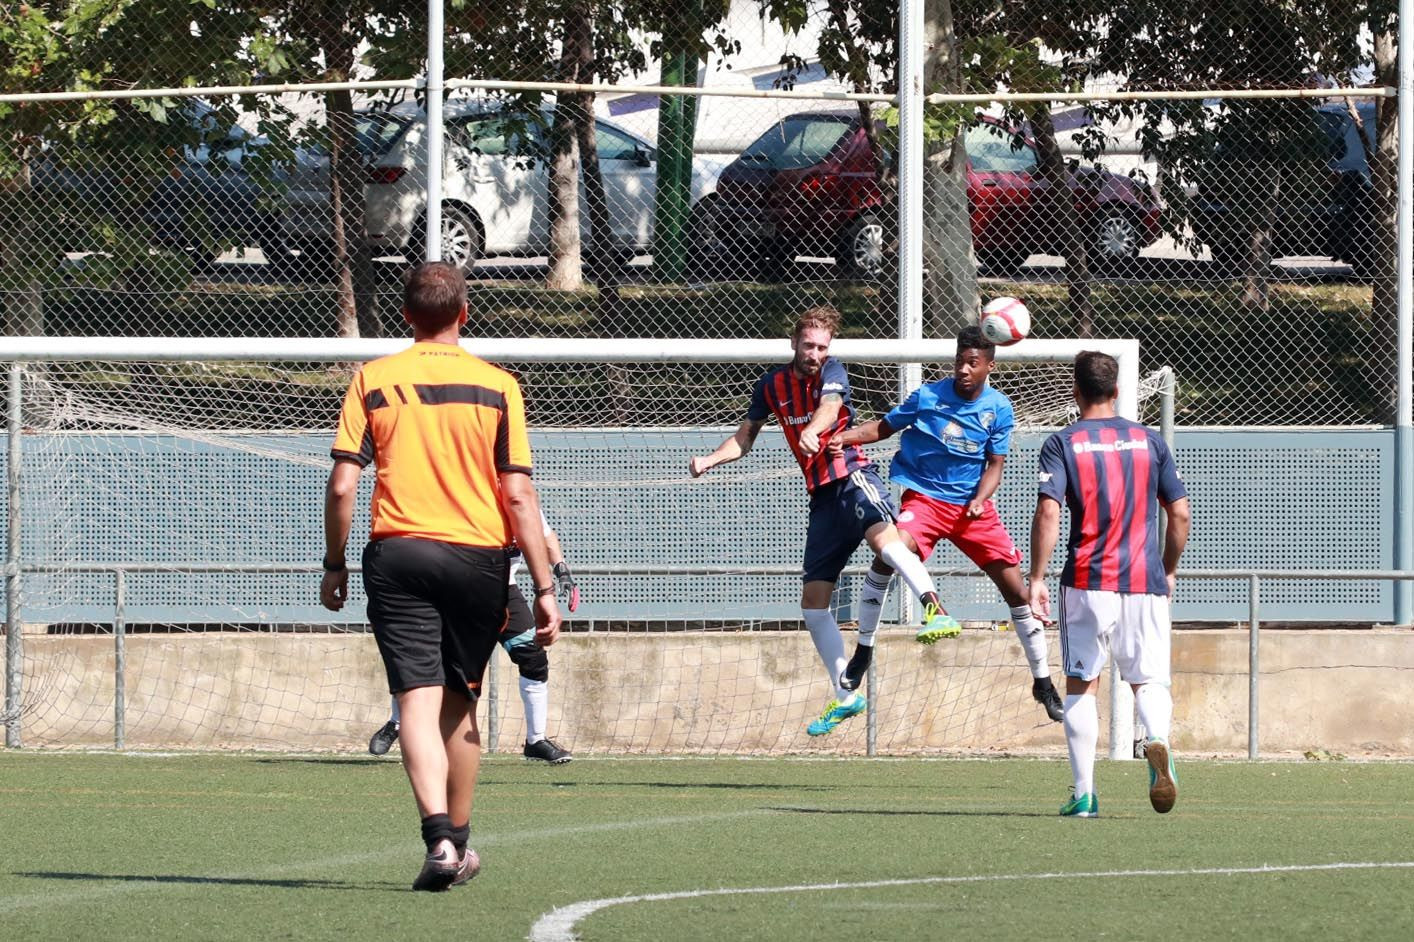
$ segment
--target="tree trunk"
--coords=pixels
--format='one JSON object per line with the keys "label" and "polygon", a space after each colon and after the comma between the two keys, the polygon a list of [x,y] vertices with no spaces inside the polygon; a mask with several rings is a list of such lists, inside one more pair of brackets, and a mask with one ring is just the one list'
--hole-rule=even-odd
{"label": "tree trunk", "polygon": [[42,336],[46,333],[42,286],[39,273],[44,269],[45,247],[50,241],[34,230],[42,216],[34,198],[28,156],[23,156],[16,175],[9,179],[0,179],[0,310],[3,314],[3,333],[8,336]]}
{"label": "tree trunk", "polygon": [[[966,123],[959,122],[953,139],[927,143],[923,171],[924,334],[930,337],[951,337],[965,325],[976,323],[979,312],[976,266],[971,254],[971,226],[967,186]],[[924,0],[925,34],[929,39],[924,64],[924,83],[926,92],[960,92],[963,88],[951,0]]]}
{"label": "tree trunk", "polygon": [[1051,231],[1052,241],[1060,247],[1066,259],[1066,271],[1069,308],[1075,324],[1076,336],[1082,338],[1094,337],[1094,308],[1086,235],[1078,221],[1070,185],[1070,176],[1057,142],[1049,103],[1041,102],[1032,106],[1031,121],[1038,154],[1040,175],[1047,184],[1048,209],[1046,222]]}
{"label": "tree trunk", "polygon": [[365,235],[364,163],[354,143],[354,122],[351,92],[342,90],[326,94],[326,109],[329,133],[333,257],[339,335],[353,337],[377,337],[382,335],[382,326],[376,310],[376,286],[371,248]]}
{"label": "tree trunk", "polygon": [[[557,101],[549,137],[550,167],[548,194],[548,270],[546,285],[552,290],[578,291],[583,285],[582,241],[579,214],[579,168],[580,158],[578,134],[580,104],[573,95],[561,95]],[[565,32],[557,74],[558,81],[575,82],[581,56],[574,36],[575,8],[571,6],[565,13]]]}
{"label": "tree trunk", "polygon": [[[613,238],[613,222],[606,195],[598,153],[593,92],[571,96],[575,111],[575,127],[589,224],[584,252],[588,274],[597,285],[601,317],[617,309],[620,275],[620,254]],[[565,43],[575,60],[574,77],[568,81],[587,83],[594,81],[595,72],[592,10],[585,4],[576,4],[567,11]]]}
{"label": "tree trunk", "polygon": [[[351,92],[344,90],[325,94],[326,119],[329,136],[329,166],[332,258],[336,295],[336,331],[340,337],[378,337],[383,332],[376,310],[376,293],[371,250],[367,243],[363,161],[354,143],[354,118]],[[357,58],[356,31],[349,27],[347,4],[326,0],[307,16],[295,20],[309,25],[311,37],[323,55],[326,81],[341,82],[350,80]]]}
{"label": "tree trunk", "polygon": [[1270,308],[1270,276],[1271,250],[1276,208],[1281,195],[1280,174],[1278,168],[1268,165],[1265,173],[1254,174],[1251,191],[1257,194],[1258,204],[1255,223],[1249,232],[1244,250],[1242,306],[1265,312]]}
{"label": "tree trunk", "polygon": [[[1373,297],[1372,301],[1373,353],[1368,359],[1375,375],[1377,413],[1373,419],[1392,426],[1396,420],[1398,375],[1397,322],[1398,181],[1397,176],[1398,127],[1397,122],[1398,98],[1377,99],[1375,156],[1370,165],[1374,188],[1374,220],[1372,225]],[[1374,37],[1375,81],[1390,87],[1397,87],[1398,69],[1396,42],[1397,21],[1392,16],[1386,23],[1370,23]]]}

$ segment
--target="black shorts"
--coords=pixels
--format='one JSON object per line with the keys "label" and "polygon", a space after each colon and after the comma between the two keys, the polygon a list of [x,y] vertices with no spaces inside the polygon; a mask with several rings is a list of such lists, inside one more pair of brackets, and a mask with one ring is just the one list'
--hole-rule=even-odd
{"label": "black shorts", "polygon": [[504,549],[469,547],[429,540],[397,537],[372,541],[363,552],[363,581],[368,600],[368,615],[393,694],[417,687],[444,685],[474,700],[479,696],[484,670],[507,621],[508,583],[508,558]]}

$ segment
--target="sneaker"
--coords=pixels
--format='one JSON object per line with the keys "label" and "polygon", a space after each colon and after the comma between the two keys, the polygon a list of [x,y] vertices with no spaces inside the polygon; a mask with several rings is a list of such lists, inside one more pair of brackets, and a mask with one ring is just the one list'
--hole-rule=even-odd
{"label": "sneaker", "polygon": [[925,605],[924,614],[924,623],[914,638],[917,642],[925,645],[932,644],[943,638],[952,638],[960,635],[962,628],[961,624],[952,616],[943,611],[937,604],[930,602]]}
{"label": "sneaker", "polygon": [[572,753],[562,748],[551,739],[546,738],[533,743],[527,743],[524,748],[523,754],[526,759],[542,761],[552,764],[564,764],[572,760]]}
{"label": "sneaker", "polygon": [[1170,811],[1176,802],[1177,790],[1177,777],[1171,753],[1166,743],[1160,739],[1151,739],[1145,747],[1144,754],[1149,766],[1149,798],[1155,811],[1162,814]]}
{"label": "sneaker", "polygon": [[1062,700],[1057,690],[1049,677],[1034,679],[1032,687],[1032,696],[1035,701],[1043,705],[1048,716],[1052,721],[1062,722],[1064,717]]}
{"label": "sneaker", "polygon": [[839,679],[840,686],[849,691],[854,691],[861,685],[872,660],[873,647],[857,644],[851,657]]}
{"label": "sneaker", "polygon": [[474,849],[467,847],[464,852],[459,862],[457,872],[450,886],[458,886],[466,883],[479,874],[481,867],[479,856]]}
{"label": "sneaker", "polygon": [[398,738],[400,729],[399,721],[390,720],[373,734],[368,743],[368,750],[372,755],[381,756],[387,753]]}
{"label": "sneaker", "polygon": [[1093,818],[1098,817],[1098,803],[1095,793],[1077,794],[1072,791],[1072,796],[1061,808],[1059,813],[1061,817],[1084,818]]}
{"label": "sneaker", "polygon": [[811,723],[806,729],[809,736],[819,736],[831,732],[844,720],[862,713],[867,707],[867,700],[863,695],[855,694],[845,701],[832,700],[820,717]]}
{"label": "sneaker", "polygon": [[438,892],[448,890],[459,874],[462,861],[450,840],[444,838],[438,842],[436,848],[428,852],[420,872],[412,885],[412,890]]}

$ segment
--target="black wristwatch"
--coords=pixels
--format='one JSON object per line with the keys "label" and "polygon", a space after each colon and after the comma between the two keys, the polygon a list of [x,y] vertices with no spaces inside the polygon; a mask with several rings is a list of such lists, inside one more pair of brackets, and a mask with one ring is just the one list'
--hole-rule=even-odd
{"label": "black wristwatch", "polygon": [[325,572],[336,573],[346,571],[347,567],[346,561],[341,559],[336,563],[332,563],[326,556],[322,561],[322,565]]}

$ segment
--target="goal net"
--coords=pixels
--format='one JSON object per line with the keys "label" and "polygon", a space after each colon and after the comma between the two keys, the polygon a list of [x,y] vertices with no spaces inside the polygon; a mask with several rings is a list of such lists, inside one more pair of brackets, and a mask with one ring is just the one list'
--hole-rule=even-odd
{"label": "goal net", "polygon": [[[6,338],[0,342],[0,373],[13,429],[0,456],[9,485],[5,717],[10,745],[359,750],[387,716],[387,690],[355,573],[348,607],[336,615],[317,605],[323,492],[333,430],[344,391],[359,362],[400,349],[406,342]],[[807,492],[779,433],[769,425],[751,456],[694,481],[687,473],[688,458],[712,450],[741,421],[753,381],[791,355],[786,341],[498,341],[467,341],[468,348],[517,373],[525,391],[540,497],[582,588],[583,602],[550,655],[550,734],[577,753],[834,754],[1053,749],[1060,740],[1029,692],[1030,675],[996,590],[948,545],[930,560],[946,604],[969,627],[959,639],[925,648],[916,644],[897,581],[890,595],[869,682],[870,713],[817,740],[804,731],[832,694],[798,610]],[[1121,359],[1124,412],[1153,420],[1156,380],[1139,381],[1134,341],[1031,341],[1000,351],[992,382],[1015,402],[1019,425],[997,505],[1014,537],[1024,546],[1034,494],[1035,453],[1047,431],[1072,420],[1071,361],[1079,349],[1104,349]],[[899,399],[900,385],[950,374],[952,342],[840,341],[831,350],[847,364],[859,420],[880,416]],[[481,724],[489,748],[518,750],[524,732],[515,665],[496,654]],[[867,553],[861,548],[838,586],[834,603],[849,646]],[[372,473],[365,473],[350,545],[352,562],[367,533]],[[886,468],[892,442],[865,449]]]}

